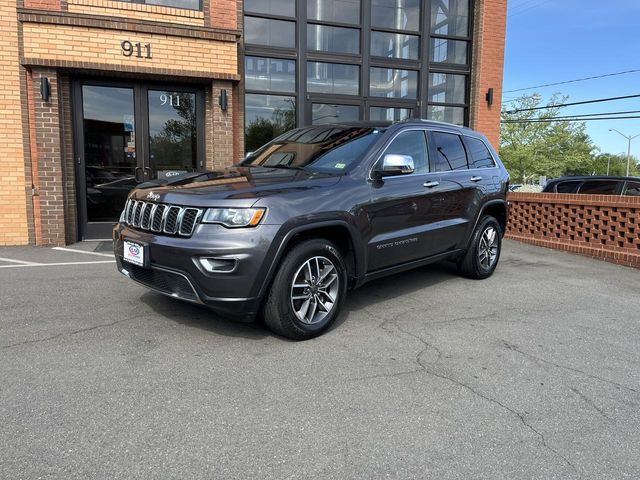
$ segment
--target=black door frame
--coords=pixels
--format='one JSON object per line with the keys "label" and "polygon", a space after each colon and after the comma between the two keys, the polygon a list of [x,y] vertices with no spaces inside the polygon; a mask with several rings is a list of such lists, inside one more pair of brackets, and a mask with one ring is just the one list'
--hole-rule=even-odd
{"label": "black door frame", "polygon": [[196,84],[191,85],[132,80],[128,81],[118,80],[104,80],[87,77],[81,77],[72,80],[72,125],[74,158],[76,178],[76,190],[78,233],[78,240],[87,240],[110,239],[112,229],[116,222],[89,222],[88,218],[86,198],[86,186],[84,140],[84,124],[82,87],[86,85],[119,88],[128,88],[133,90],[136,154],[136,166],[142,170],[142,182],[150,179],[151,166],[149,156],[149,131],[148,90],[168,90],[178,92],[188,92],[196,94],[196,171],[204,170],[205,164],[205,99],[204,86]]}

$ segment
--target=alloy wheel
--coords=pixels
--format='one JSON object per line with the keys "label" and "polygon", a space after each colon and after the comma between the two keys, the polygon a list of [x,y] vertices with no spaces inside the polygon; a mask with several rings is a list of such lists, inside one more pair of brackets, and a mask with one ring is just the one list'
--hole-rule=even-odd
{"label": "alloy wheel", "polygon": [[483,231],[480,241],[478,251],[478,259],[481,266],[486,269],[490,269],[496,262],[498,254],[498,232],[494,227],[490,226]]}
{"label": "alloy wheel", "polygon": [[324,256],[314,256],[303,263],[295,273],[290,291],[291,305],[298,320],[308,325],[320,323],[332,310],[338,298],[340,283],[338,272],[334,264]]}

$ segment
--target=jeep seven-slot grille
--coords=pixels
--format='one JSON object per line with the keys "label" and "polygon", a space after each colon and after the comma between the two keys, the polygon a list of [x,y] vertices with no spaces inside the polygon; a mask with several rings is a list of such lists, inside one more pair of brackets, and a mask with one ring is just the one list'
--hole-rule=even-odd
{"label": "jeep seven-slot grille", "polygon": [[196,226],[202,215],[203,210],[196,208],[146,202],[129,199],[125,206],[123,214],[123,221],[131,227],[143,230],[149,230],[153,232],[173,235],[178,234],[182,236],[191,236]]}

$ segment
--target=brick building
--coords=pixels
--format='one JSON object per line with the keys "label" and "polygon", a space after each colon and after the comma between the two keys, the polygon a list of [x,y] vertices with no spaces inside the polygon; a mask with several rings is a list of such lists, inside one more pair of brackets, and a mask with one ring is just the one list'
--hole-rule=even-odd
{"label": "brick building", "polygon": [[62,0],[0,0],[0,132],[0,245],[25,244],[60,245],[84,239],[108,238],[129,190],[141,181],[186,171],[221,168],[241,159],[247,146],[249,151],[279,132],[293,126],[356,119],[398,120],[417,116],[468,125],[486,133],[495,144],[498,140],[507,0]]}

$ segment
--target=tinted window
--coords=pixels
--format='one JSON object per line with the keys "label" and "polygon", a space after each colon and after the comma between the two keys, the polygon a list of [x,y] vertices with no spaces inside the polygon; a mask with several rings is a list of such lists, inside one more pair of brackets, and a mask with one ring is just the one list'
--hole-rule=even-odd
{"label": "tinted window", "polygon": [[246,94],[245,99],[245,143],[246,151],[254,151],[276,137],[294,128],[296,119],[295,112],[295,97],[274,95]]}
{"label": "tinted window", "polygon": [[246,16],[244,22],[245,41],[249,44],[256,44],[274,47],[295,48],[295,22],[268,19]]}
{"label": "tinted window", "polygon": [[434,171],[443,171],[468,169],[466,154],[461,140],[458,135],[438,132],[432,132],[436,156],[434,163]]}
{"label": "tinted window", "polygon": [[245,12],[251,12],[255,13],[276,15],[283,16],[295,17],[295,3],[290,0],[244,0],[244,8]]}
{"label": "tinted window", "polygon": [[465,107],[452,107],[437,105],[429,105],[427,112],[427,118],[438,121],[460,125],[464,125],[465,113]]}
{"label": "tinted window", "polygon": [[247,56],[245,59],[245,86],[247,90],[256,90],[286,92],[295,92],[295,61],[284,59],[256,57]]}
{"label": "tinted window", "polygon": [[360,116],[360,109],[358,106],[350,105],[328,104],[318,104],[314,103],[312,107],[312,125],[329,124],[340,122],[345,122],[359,120]]}
{"label": "tinted window", "polygon": [[428,159],[426,142],[426,138],[423,131],[407,131],[398,135],[385,150],[385,154],[398,154],[411,156],[413,160],[415,168],[415,173],[424,173],[428,172]]}
{"label": "tinted window", "polygon": [[428,97],[430,102],[439,103],[449,103],[464,104],[466,92],[466,77],[463,75],[439,73],[429,73],[429,88]]}
{"label": "tinted window", "polygon": [[358,95],[359,91],[359,66],[355,65],[338,64],[318,62],[307,62],[307,88],[309,92],[320,93],[332,93],[346,95]]}
{"label": "tinted window", "polygon": [[469,168],[487,168],[494,167],[495,163],[486,145],[481,140],[470,137],[465,138],[468,149],[469,157]]}
{"label": "tinted window", "polygon": [[244,166],[259,166],[275,168],[302,168],[306,170],[339,173],[343,173],[358,162],[368,150],[382,135],[384,129],[364,127],[316,126],[293,130],[279,137],[250,156],[240,164]]}
{"label": "tinted window", "polygon": [[468,42],[439,38],[431,38],[431,61],[438,63],[463,64],[467,64],[467,56]]}
{"label": "tinted window", "polygon": [[584,194],[612,195],[616,194],[617,189],[619,182],[615,181],[600,181],[594,180],[592,181],[587,181],[579,188],[579,193]]}
{"label": "tinted window", "polygon": [[640,182],[627,182],[625,188],[624,195],[639,196],[640,196]]}
{"label": "tinted window", "polygon": [[370,70],[370,92],[371,96],[390,98],[400,98],[417,99],[418,72],[414,71],[372,67]]}
{"label": "tinted window", "polygon": [[385,32],[371,31],[371,55],[383,57],[409,59],[417,60],[419,57],[419,36]]}
{"label": "tinted window", "polygon": [[332,26],[309,24],[307,28],[307,42],[309,50],[322,51],[335,53],[358,54],[360,51],[360,31],[356,29],[336,27]]}
{"label": "tinted window", "polygon": [[462,36],[468,36],[469,12],[469,0],[433,0],[431,3],[431,33],[439,35]]}
{"label": "tinted window", "polygon": [[[556,192],[559,193],[576,193],[579,187],[581,182],[577,181],[571,181],[567,182],[562,182],[557,184],[556,188]],[[552,191],[554,190],[549,190]]]}
{"label": "tinted window", "polygon": [[420,9],[421,0],[372,0],[371,13],[371,22],[372,26],[400,30],[408,30],[419,31]]}
{"label": "tinted window", "polygon": [[[336,22],[356,24],[360,24],[360,0],[307,0],[307,15],[308,19],[331,22]],[[293,4],[293,0],[288,0]]]}

